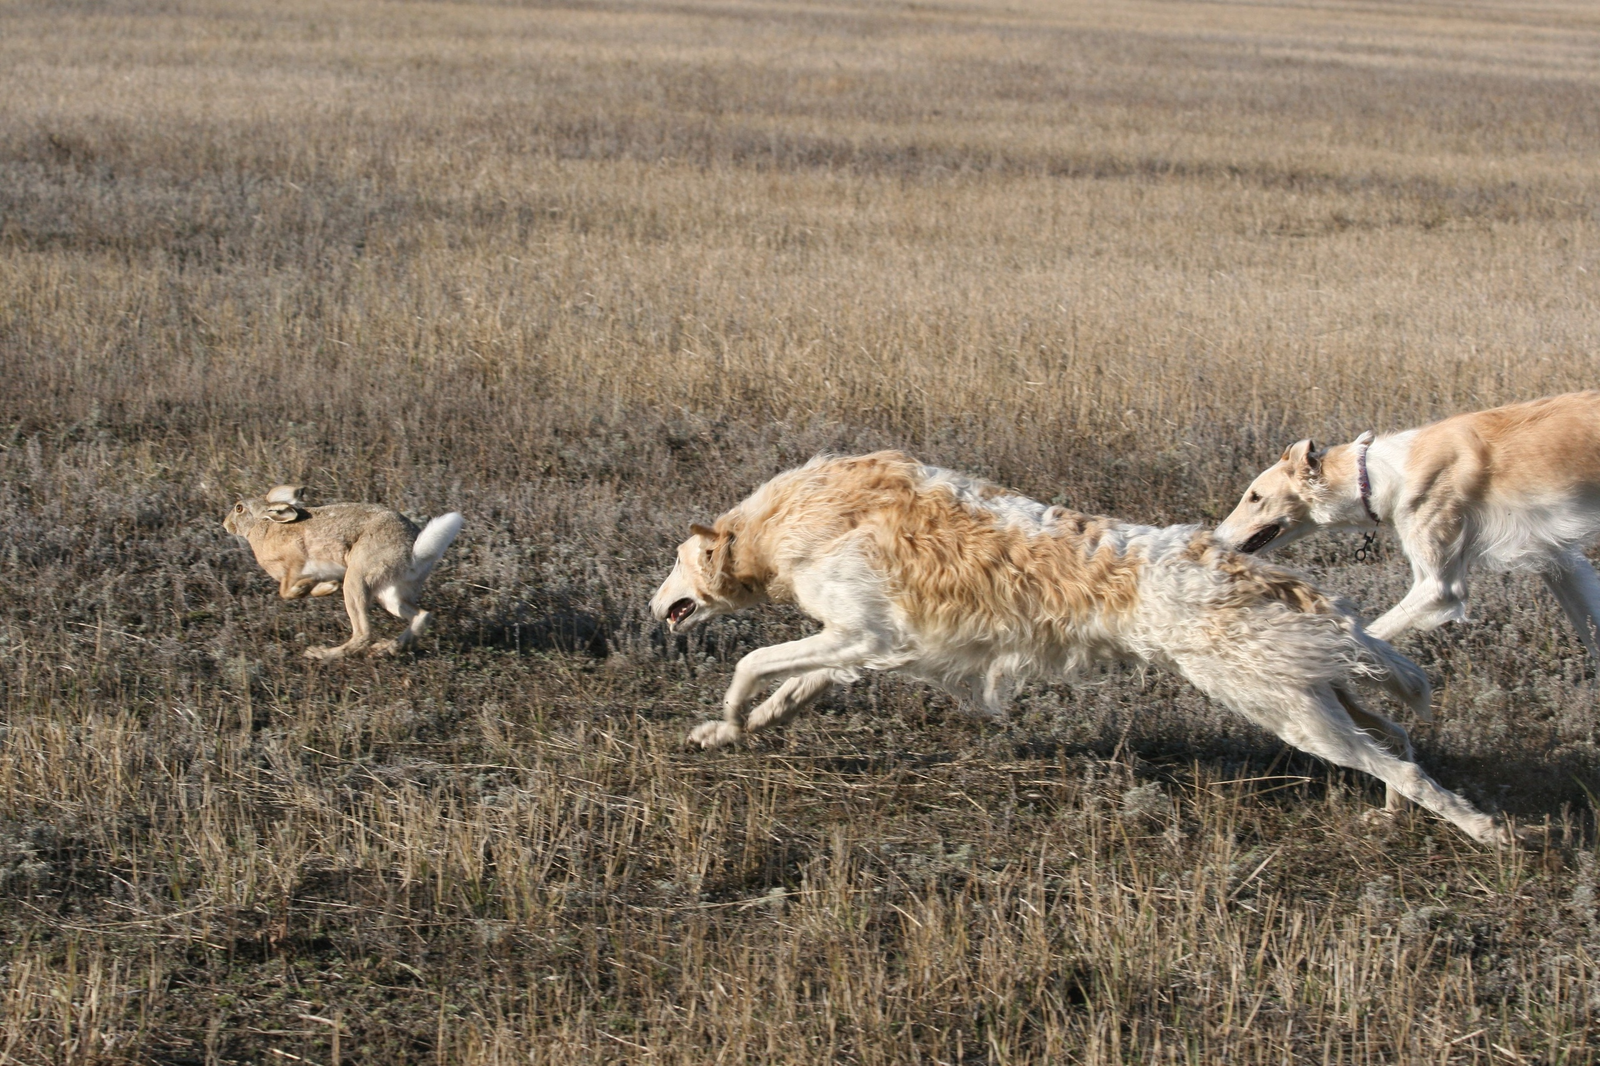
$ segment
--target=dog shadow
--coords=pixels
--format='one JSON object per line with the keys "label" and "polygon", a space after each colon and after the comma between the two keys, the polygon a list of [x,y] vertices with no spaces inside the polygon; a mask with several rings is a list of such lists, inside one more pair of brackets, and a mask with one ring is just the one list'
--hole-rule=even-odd
{"label": "dog shadow", "polygon": [[[1437,749],[1413,729],[1416,761],[1426,772],[1489,813],[1505,813],[1528,825],[1578,815],[1591,822],[1600,822],[1600,756],[1570,749],[1478,752],[1451,752]],[[1337,785],[1365,788],[1378,806],[1383,802],[1383,785],[1374,778],[1330,764],[1266,736],[1255,741],[1231,737],[1216,744],[1201,743],[1180,747],[1159,738],[1133,739],[1064,746],[1022,738],[1013,748],[1016,758],[1048,761],[1074,755],[1106,759],[1128,759],[1161,773],[1163,767],[1178,777],[1191,777],[1197,765],[1203,776],[1231,779],[1254,776],[1303,777],[1315,793]],[[1287,793],[1278,793],[1284,803],[1289,801]]]}

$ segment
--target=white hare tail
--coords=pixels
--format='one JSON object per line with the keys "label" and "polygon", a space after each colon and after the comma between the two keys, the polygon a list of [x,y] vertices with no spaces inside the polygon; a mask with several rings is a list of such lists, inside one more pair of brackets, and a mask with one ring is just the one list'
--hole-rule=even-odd
{"label": "white hare tail", "polygon": [[460,513],[452,512],[434,518],[423,528],[413,545],[412,556],[411,580],[418,583],[426,579],[462,528],[463,518]]}

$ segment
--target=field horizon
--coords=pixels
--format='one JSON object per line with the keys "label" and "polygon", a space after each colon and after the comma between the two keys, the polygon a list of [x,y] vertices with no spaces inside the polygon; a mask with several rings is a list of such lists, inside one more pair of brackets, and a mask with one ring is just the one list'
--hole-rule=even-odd
{"label": "field horizon", "polygon": [[[0,775],[0,1063],[1239,1063],[1586,1063],[1596,1060],[1600,940],[1596,670],[1536,577],[1475,573],[1469,623],[1400,642],[1435,681],[1434,725],[1403,718],[1428,773],[1480,806],[1547,830],[1548,846],[1492,852],[1427,815],[1368,825],[1382,787],[1297,754],[1169,676],[1117,668],[1024,690],[1005,725],[982,724],[925,686],[873,676],[736,752],[684,752],[743,653],[808,631],[797,612],[764,608],[669,639],[646,607],[686,530],[812,454],[893,447],[1077,510],[1142,522],[1216,524],[1254,474],[1297,438],[1328,442],[1595,384],[1600,338],[1600,11],[1581,3],[826,2],[502,3],[19,0],[0,11]],[[459,509],[467,524],[423,593],[436,626],[407,658],[316,666],[300,653],[348,632],[338,600],[287,602],[220,522],[235,499],[292,480],[319,501],[377,501],[419,518]],[[1296,544],[1280,558],[1374,617],[1402,596],[1410,573],[1391,537],[1362,565],[1349,536]]]}

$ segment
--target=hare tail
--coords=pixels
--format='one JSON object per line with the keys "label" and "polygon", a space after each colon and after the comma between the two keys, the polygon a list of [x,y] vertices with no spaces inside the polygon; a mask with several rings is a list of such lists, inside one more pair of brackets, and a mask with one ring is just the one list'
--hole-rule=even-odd
{"label": "hare tail", "polygon": [[432,519],[419,534],[413,546],[412,579],[419,582],[426,578],[459,533],[463,523],[462,514],[451,512]]}

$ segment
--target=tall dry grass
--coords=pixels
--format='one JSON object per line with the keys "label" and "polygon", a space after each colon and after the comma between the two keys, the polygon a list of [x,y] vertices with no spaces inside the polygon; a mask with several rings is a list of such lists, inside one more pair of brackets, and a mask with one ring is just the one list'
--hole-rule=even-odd
{"label": "tall dry grass", "polygon": [[[1549,852],[1488,855],[1428,819],[1377,831],[1357,821],[1375,790],[1295,755],[1171,681],[1116,672],[1024,695],[1008,728],[987,732],[917,686],[874,679],[748,752],[709,758],[676,750],[741,653],[804,628],[781,612],[721,623],[687,644],[663,641],[642,606],[681,530],[812,451],[897,445],[1081,508],[1156,522],[1212,519],[1282,446],[1595,383],[1600,16],[1587,5],[761,3],[511,5],[12,2],[0,22],[0,1062],[1589,1062],[1595,1057],[1596,861],[1592,794],[1600,785],[1592,673],[1552,604],[1523,578],[1480,577],[1473,626],[1407,643],[1440,684],[1439,725],[1416,734],[1425,763],[1479,803],[1553,826]],[[217,520],[238,492],[292,477],[323,495],[468,514],[468,528],[430,587],[442,624],[415,660],[316,670],[297,651],[343,624],[330,604],[282,604]],[[1407,582],[1398,554],[1359,568],[1332,537],[1293,556],[1368,610],[1388,606]]]}

